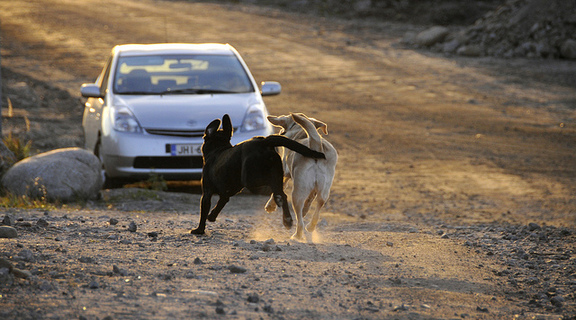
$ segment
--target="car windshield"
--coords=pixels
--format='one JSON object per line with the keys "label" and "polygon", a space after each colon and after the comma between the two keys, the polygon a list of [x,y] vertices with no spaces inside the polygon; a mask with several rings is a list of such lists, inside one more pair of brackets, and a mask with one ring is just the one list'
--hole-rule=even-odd
{"label": "car windshield", "polygon": [[190,94],[227,93],[245,93],[254,91],[252,84],[242,65],[234,55],[150,55],[148,56],[128,56],[120,57],[116,68],[113,91],[117,94]]}

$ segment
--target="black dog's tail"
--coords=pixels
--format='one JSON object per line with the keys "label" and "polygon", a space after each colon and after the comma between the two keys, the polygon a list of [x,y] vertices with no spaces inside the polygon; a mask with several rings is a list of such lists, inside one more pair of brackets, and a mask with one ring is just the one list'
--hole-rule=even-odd
{"label": "black dog's tail", "polygon": [[325,155],[323,153],[315,151],[300,143],[283,136],[279,135],[270,135],[265,138],[264,141],[268,146],[273,147],[285,147],[302,155],[307,157],[325,159]]}

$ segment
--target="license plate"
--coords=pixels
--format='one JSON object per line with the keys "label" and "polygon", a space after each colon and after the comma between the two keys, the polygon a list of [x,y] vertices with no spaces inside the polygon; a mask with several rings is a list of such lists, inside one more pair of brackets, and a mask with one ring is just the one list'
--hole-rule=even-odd
{"label": "license plate", "polygon": [[171,145],[171,155],[174,156],[194,156],[201,155],[201,145],[199,144],[175,144]]}

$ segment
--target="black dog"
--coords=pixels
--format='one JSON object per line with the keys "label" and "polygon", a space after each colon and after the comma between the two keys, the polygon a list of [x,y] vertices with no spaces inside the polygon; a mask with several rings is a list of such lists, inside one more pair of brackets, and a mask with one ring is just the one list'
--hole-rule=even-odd
{"label": "black dog", "polygon": [[[239,192],[244,188],[254,191],[266,186],[271,189],[278,207],[283,207],[283,223],[287,229],[292,226],[292,218],[290,214],[287,197],[283,190],[283,171],[282,160],[274,148],[280,146],[288,148],[305,156],[315,158],[325,158],[324,154],[313,150],[295,141],[279,135],[271,135],[267,137],[256,137],[233,146],[230,142],[233,130],[230,118],[227,114],[223,116],[223,130],[219,130],[221,122],[219,118],[213,121],[205,128],[204,141],[202,148],[203,160],[201,209],[199,226],[190,233],[197,234],[204,234],[207,219],[212,222],[216,220],[217,216],[231,197]],[[217,203],[208,216],[211,204],[211,198],[215,193],[220,197]]]}

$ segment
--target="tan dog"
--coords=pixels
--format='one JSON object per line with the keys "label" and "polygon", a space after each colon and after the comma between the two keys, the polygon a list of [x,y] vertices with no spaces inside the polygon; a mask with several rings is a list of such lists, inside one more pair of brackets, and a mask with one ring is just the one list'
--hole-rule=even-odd
{"label": "tan dog", "polygon": [[[326,136],[328,134],[327,126],[324,122],[308,117],[301,113],[293,113],[288,116],[268,116],[268,121],[274,125],[282,128],[281,134],[288,138],[293,139],[315,151],[322,152],[326,155],[326,160],[317,160],[304,157],[290,150],[285,149],[281,154],[284,168],[284,186],[289,179],[293,180],[292,202],[297,221],[297,228],[292,238],[303,239],[304,219],[314,199],[316,199],[317,206],[310,222],[306,228],[308,232],[313,232],[318,222],[320,210],[329,198],[330,190],[333,181],[338,155],[334,147],[326,140],[321,137],[317,130],[321,129]],[[266,205],[266,211],[271,212],[276,209],[276,202],[271,198]]]}

